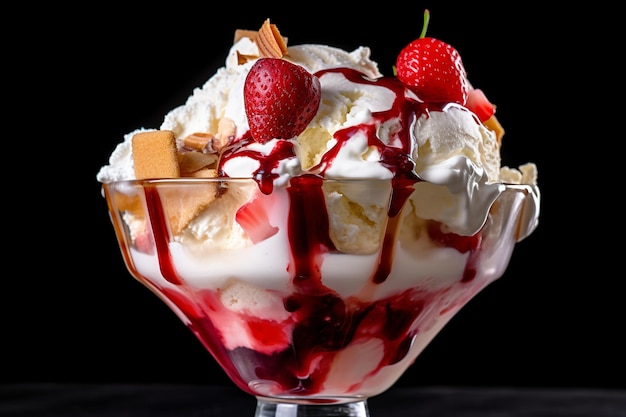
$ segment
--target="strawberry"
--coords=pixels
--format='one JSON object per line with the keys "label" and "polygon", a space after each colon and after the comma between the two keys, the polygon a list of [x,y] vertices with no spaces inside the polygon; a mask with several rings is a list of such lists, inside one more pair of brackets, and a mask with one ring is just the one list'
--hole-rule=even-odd
{"label": "strawberry", "polygon": [[469,110],[473,112],[478,117],[481,122],[484,122],[490,118],[495,112],[495,107],[486,97],[482,90],[478,89],[469,89],[468,96],[466,106]]}
{"label": "strawberry", "polygon": [[137,234],[133,243],[138,251],[143,252],[149,254],[153,254],[155,247],[155,243],[151,233],[147,230],[145,230]]}
{"label": "strawberry", "polygon": [[453,248],[462,253],[477,249],[479,247],[482,240],[482,234],[480,231],[472,236],[464,236],[449,232],[442,231],[442,225],[438,222],[432,221],[428,223],[427,231],[429,236],[433,242],[440,246]]}
{"label": "strawberry", "polygon": [[290,139],[302,133],[318,111],[321,98],[321,87],[319,79],[301,66],[279,58],[260,58],[255,62],[246,78],[244,86],[244,104],[251,135],[256,142],[265,143],[272,139]]}
{"label": "strawberry", "polygon": [[413,41],[403,48],[396,59],[396,75],[399,80],[410,88],[421,99],[426,102],[437,103],[451,102],[465,105],[468,96],[469,84],[466,77],[466,73],[459,52],[450,45],[438,39],[425,36],[429,18],[429,13],[426,9],[424,16],[424,28],[419,38]]}
{"label": "strawberry", "polygon": [[268,216],[264,206],[264,199],[259,198],[255,198],[239,208],[236,214],[236,221],[244,230],[253,243],[257,243],[266,239],[272,236],[278,232],[278,228],[270,224]]}

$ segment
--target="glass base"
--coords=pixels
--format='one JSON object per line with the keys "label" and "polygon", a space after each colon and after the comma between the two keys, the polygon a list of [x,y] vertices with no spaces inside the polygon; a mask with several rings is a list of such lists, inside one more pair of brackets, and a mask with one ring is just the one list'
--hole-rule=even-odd
{"label": "glass base", "polygon": [[318,404],[314,405],[308,404],[303,404],[283,403],[273,402],[258,398],[255,417],[370,417],[366,400],[356,402],[339,404]]}

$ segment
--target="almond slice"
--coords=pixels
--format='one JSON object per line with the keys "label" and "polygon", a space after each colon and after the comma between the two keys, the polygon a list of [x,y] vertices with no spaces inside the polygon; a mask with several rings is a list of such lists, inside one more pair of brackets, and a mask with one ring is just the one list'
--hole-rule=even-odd
{"label": "almond slice", "polygon": [[182,177],[183,176],[188,176],[193,173],[199,170],[212,165],[216,163],[218,159],[217,155],[213,153],[211,154],[199,152],[191,151],[180,153],[178,158]]}
{"label": "almond slice", "polygon": [[183,145],[188,148],[199,151],[203,151],[207,148],[207,144],[209,144],[215,137],[212,133],[196,132],[189,135],[183,139]]}
{"label": "almond slice", "polygon": [[242,54],[238,51],[236,51],[237,60],[237,64],[240,65],[242,65],[249,61],[259,58],[258,56],[254,55],[248,55]]}

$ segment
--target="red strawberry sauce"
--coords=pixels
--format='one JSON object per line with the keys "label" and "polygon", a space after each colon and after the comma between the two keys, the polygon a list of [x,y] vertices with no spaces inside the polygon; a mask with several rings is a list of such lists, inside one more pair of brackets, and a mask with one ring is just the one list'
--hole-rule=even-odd
{"label": "red strawberry sauce", "polygon": [[[183,278],[177,275],[168,247],[170,237],[163,221],[163,210],[155,188],[146,187],[146,199],[161,271],[166,279],[177,286],[177,290],[166,288],[155,288],[159,293],[183,312],[189,322],[189,327],[235,383],[242,389],[254,395],[268,395],[267,391],[259,392],[249,382],[262,380],[266,391],[270,385],[274,395],[312,396],[323,390],[325,381],[336,354],[352,342],[375,338],[382,342],[382,358],[368,376],[375,375],[378,371],[403,359],[420,334],[421,325],[428,327],[432,318],[422,317],[422,311],[435,308],[441,314],[457,306],[438,306],[441,292],[458,291],[458,307],[475,292],[473,285],[462,282],[463,274],[452,287],[435,293],[413,288],[373,302],[364,302],[354,298],[345,299],[324,284],[321,268],[322,254],[336,251],[328,234],[328,217],[321,188],[322,179],[314,174],[293,179],[289,191],[291,207],[288,222],[291,253],[291,262],[287,267],[290,273],[294,290],[292,294],[283,298],[284,308],[291,313],[290,319],[281,323],[227,310],[221,303],[215,291],[194,288],[185,283]],[[411,180],[397,180],[391,210],[394,214],[389,221],[378,265],[370,277],[371,285],[377,285],[385,281],[391,269],[399,215],[399,209],[409,194]],[[221,342],[222,336],[212,320],[245,320],[259,348],[254,350],[242,347],[228,351]],[[350,390],[357,392],[363,380],[348,381]],[[473,270],[473,265],[467,265],[466,269]],[[346,396],[348,391],[335,394]]]}

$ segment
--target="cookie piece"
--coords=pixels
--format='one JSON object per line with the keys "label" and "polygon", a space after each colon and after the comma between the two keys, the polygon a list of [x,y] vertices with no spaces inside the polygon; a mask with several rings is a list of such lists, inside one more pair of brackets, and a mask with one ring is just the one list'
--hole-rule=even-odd
{"label": "cookie piece", "polygon": [[[181,171],[174,133],[168,130],[159,130],[136,133],[132,139],[132,152],[135,174],[137,179],[168,179],[181,177]],[[216,198],[216,182],[178,185],[167,184],[159,186],[159,194],[164,211],[167,217],[171,232],[175,235],[180,234],[192,220]],[[212,176],[217,175],[213,171]]]}
{"label": "cookie piece", "polygon": [[166,178],[176,178],[180,177],[180,170],[174,133],[168,130],[157,130],[153,131],[140,132],[134,135],[132,139],[132,153],[135,175],[137,179]]}
{"label": "cookie piece", "polygon": [[159,193],[164,211],[169,221],[170,229],[173,235],[177,235],[183,232],[190,222],[212,203],[216,199],[217,191],[217,182],[198,182],[196,183],[188,183],[181,186],[160,186]]}

